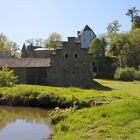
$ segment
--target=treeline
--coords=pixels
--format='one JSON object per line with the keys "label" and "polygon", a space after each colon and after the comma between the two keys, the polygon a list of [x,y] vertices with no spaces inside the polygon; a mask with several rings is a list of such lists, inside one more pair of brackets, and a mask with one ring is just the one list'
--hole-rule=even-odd
{"label": "treeline", "polygon": [[17,43],[10,40],[2,33],[0,33],[0,52],[1,54],[6,56],[9,57],[19,57],[19,51],[18,53],[19,49],[19,45],[17,45]]}
{"label": "treeline", "polygon": [[[94,39],[91,43],[89,50],[89,52],[93,54],[93,61],[95,61],[95,65],[96,69],[97,77],[108,78],[113,78],[114,75],[116,75],[115,71],[118,72],[117,68],[118,69],[120,74],[124,73],[123,68],[128,68],[124,70],[126,74],[127,72],[127,77],[131,71],[131,73],[135,72],[133,71],[129,69],[133,68],[137,71],[139,71],[140,61],[140,21],[139,10],[138,10],[134,7],[127,10],[126,16],[130,16],[131,20],[131,27],[130,31],[126,32],[120,32],[120,28],[121,26],[117,20],[115,20],[107,26],[107,32],[103,35]],[[122,73],[119,71],[123,71]],[[136,78],[131,78],[134,79]]]}
{"label": "treeline", "polygon": [[[7,36],[2,33],[0,33],[0,51],[1,55],[3,55],[7,57],[20,57],[21,53],[20,52],[20,48],[18,44],[17,43],[10,40],[9,40]],[[55,48],[60,47],[62,46],[61,41],[62,43],[62,36],[58,33],[54,32],[50,34],[47,39],[35,38],[28,39],[24,42],[28,45],[33,44],[31,45],[46,47],[50,47],[51,49],[51,47]]]}

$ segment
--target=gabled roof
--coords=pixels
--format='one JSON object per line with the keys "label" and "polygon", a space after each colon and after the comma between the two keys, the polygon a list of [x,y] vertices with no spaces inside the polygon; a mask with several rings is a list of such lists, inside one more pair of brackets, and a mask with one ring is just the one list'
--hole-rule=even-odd
{"label": "gabled roof", "polygon": [[83,32],[84,31],[92,31],[92,30],[87,24],[81,31]]}
{"label": "gabled roof", "polygon": [[96,35],[91,28],[87,25],[80,31],[79,35],[80,35],[85,31],[92,31],[95,36],[96,36]]}
{"label": "gabled roof", "polygon": [[6,66],[12,68],[22,68],[26,67],[24,68],[37,67],[49,67],[50,65],[50,58],[38,58],[40,59],[36,58],[23,58],[19,59],[15,58],[1,58],[0,61],[0,67]]}

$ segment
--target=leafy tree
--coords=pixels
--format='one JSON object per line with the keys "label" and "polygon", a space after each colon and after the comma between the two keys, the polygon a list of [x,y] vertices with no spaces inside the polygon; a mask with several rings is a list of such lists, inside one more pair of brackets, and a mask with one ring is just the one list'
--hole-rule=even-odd
{"label": "leafy tree", "polygon": [[136,29],[130,31],[128,37],[128,38],[130,42],[130,46],[128,50],[128,54],[126,55],[127,59],[127,65],[133,67],[138,67],[140,64],[140,28],[136,28]]}
{"label": "leafy tree", "polygon": [[137,7],[133,7],[129,9],[128,10],[126,14],[128,16],[130,16],[132,25],[132,29],[139,28],[140,28],[140,16],[138,14],[140,11],[135,8]]}
{"label": "leafy tree", "polygon": [[119,50],[118,45],[116,42],[121,39],[119,39],[119,34],[118,33],[119,29],[121,26],[117,20],[115,20],[110,23],[108,25],[106,29],[107,29],[107,35],[108,41],[108,45],[110,49],[109,50],[109,54],[114,55],[112,56],[116,55],[115,56],[117,55]]}
{"label": "leafy tree", "polygon": [[44,40],[40,38],[30,38],[32,39],[27,39],[26,41],[27,45],[31,45],[30,44],[38,46],[44,46]]}
{"label": "leafy tree", "polygon": [[121,26],[118,21],[119,20],[116,20],[112,21],[112,22],[108,24],[107,28],[107,32],[109,36],[113,34],[113,35],[117,33],[119,30],[119,29]]}
{"label": "leafy tree", "polygon": [[132,29],[140,28],[140,16],[135,16],[132,24]]}
{"label": "leafy tree", "polygon": [[139,11],[140,13],[140,11],[135,8],[137,7],[133,7],[129,9],[128,10],[126,14],[128,16],[130,16],[131,20],[132,24],[133,23],[135,15],[136,17]]}
{"label": "leafy tree", "polygon": [[135,77],[136,70],[133,68],[125,67],[127,68],[117,68],[117,69],[114,75],[114,78],[120,80],[128,81],[132,81],[136,78]]}
{"label": "leafy tree", "polygon": [[121,67],[133,67],[137,68],[140,64],[140,54],[139,56],[140,52],[140,28],[135,28],[137,29],[134,29],[127,33],[120,33],[114,35],[114,37],[113,35],[110,43],[110,47],[108,53],[109,56],[115,56],[118,60],[118,65]]}
{"label": "leafy tree", "polygon": [[97,68],[97,73],[101,72],[100,71],[101,64],[102,64],[105,58],[106,47],[107,43],[105,38],[106,37],[102,36],[99,38],[94,38],[91,42],[89,49],[89,53],[93,54],[93,59],[94,57],[95,64]]}
{"label": "leafy tree", "polygon": [[106,48],[107,43],[105,37],[101,37],[99,38],[94,38],[91,43],[89,48],[89,52],[93,54],[94,56],[99,57],[104,57],[105,56]]}
{"label": "leafy tree", "polygon": [[0,86],[13,86],[17,80],[17,75],[16,77],[13,71],[13,70],[8,69],[7,67],[3,67],[1,71],[0,69]]}
{"label": "leafy tree", "polygon": [[19,57],[19,52],[20,48],[19,50],[19,45],[16,45],[18,44],[12,41],[10,42],[11,50],[11,55],[14,57]]}
{"label": "leafy tree", "polygon": [[19,47],[15,42],[11,41],[2,33],[0,35],[0,50],[3,54],[7,56],[11,56],[16,57],[16,53],[18,52],[19,48]]}
{"label": "leafy tree", "polygon": [[59,33],[53,32],[55,33],[50,34],[47,40],[46,41],[46,47],[55,48],[63,47],[62,46],[62,42],[61,44],[62,38],[62,37]]}

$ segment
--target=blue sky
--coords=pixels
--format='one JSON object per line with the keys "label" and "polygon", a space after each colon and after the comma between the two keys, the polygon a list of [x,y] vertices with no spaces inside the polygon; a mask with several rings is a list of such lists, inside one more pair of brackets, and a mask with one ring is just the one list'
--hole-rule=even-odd
{"label": "blue sky", "polygon": [[130,28],[130,18],[125,15],[128,8],[135,7],[140,10],[140,0],[0,0],[0,28],[0,32],[3,32],[9,39],[15,41],[21,46],[26,39],[35,38],[40,38],[45,39],[53,32],[57,32],[61,34],[64,40],[66,40],[67,36],[76,36],[77,31],[84,27],[87,23],[97,35],[104,33],[106,30],[107,24],[117,19],[122,26],[120,31],[128,31]]}

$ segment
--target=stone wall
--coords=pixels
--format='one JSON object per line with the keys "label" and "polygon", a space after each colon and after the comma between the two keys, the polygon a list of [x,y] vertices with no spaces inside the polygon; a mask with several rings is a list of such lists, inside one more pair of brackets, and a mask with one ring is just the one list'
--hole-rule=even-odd
{"label": "stone wall", "polygon": [[82,49],[80,46],[80,44],[76,44],[74,38],[68,38],[68,43],[63,43],[63,45],[62,49],[58,49],[57,48],[56,53],[57,54],[51,55],[51,66],[47,71],[47,84],[57,86],[70,86],[83,87],[87,87],[91,86],[92,82],[92,61],[91,56],[87,53],[87,49]]}
{"label": "stone wall", "polygon": [[26,84],[27,82],[27,72],[26,68],[12,68],[12,70],[14,70],[15,75],[18,76],[18,80],[17,83],[19,83]]}
{"label": "stone wall", "polygon": [[47,74],[46,76],[46,74],[47,68],[41,68],[37,67],[39,68],[12,68],[12,70],[14,70],[15,75],[18,76],[18,80],[17,83],[28,84],[44,85],[45,85],[47,84],[46,79]]}

